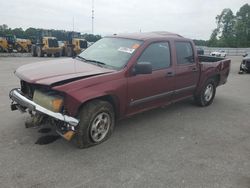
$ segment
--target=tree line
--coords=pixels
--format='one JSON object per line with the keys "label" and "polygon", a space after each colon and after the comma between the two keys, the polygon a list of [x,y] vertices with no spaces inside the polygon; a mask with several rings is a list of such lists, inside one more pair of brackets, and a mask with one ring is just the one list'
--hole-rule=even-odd
{"label": "tree line", "polygon": [[[1,25],[0,26],[0,37],[2,36],[11,35],[15,35],[17,39],[18,38],[27,39],[32,39],[30,40],[35,41],[38,36],[44,31],[44,32],[48,30],[42,29],[40,29],[31,27],[24,30],[21,28],[13,28],[15,29],[10,28],[5,24]],[[51,29],[53,30],[49,30],[53,37],[55,37],[60,41],[64,41],[68,39],[68,33],[70,32],[63,30],[57,30]],[[81,35],[84,38],[88,41],[91,42],[95,42],[101,38],[101,36],[99,35],[95,35],[86,33]]]}
{"label": "tree line", "polygon": [[245,4],[237,11],[235,15],[233,13],[231,9],[224,9],[216,18],[217,27],[214,29],[208,42],[209,47],[210,46],[232,47],[250,47],[250,5],[246,4]]}
{"label": "tree line", "polygon": [[231,9],[227,8],[222,10],[221,14],[216,16],[216,23],[217,27],[213,30],[209,40],[205,41],[206,40],[194,40],[195,44],[198,45],[202,46],[219,47],[250,47],[250,5],[246,4],[245,4],[234,14]]}

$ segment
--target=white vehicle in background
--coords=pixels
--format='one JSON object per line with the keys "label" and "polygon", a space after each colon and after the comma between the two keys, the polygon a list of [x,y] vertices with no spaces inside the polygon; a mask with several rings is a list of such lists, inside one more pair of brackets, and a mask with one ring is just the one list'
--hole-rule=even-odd
{"label": "white vehicle in background", "polygon": [[220,51],[215,51],[210,53],[211,56],[222,57],[226,57],[227,53],[223,50],[218,50]]}

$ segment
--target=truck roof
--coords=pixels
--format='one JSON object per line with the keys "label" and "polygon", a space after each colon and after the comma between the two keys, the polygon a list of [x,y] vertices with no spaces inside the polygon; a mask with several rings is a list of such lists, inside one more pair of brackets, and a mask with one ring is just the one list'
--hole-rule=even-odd
{"label": "truck roof", "polygon": [[163,31],[154,31],[152,32],[145,32],[131,33],[119,34],[115,34],[111,36],[107,36],[110,37],[126,38],[131,39],[142,40],[157,39],[168,38],[185,39],[181,35],[169,32]]}

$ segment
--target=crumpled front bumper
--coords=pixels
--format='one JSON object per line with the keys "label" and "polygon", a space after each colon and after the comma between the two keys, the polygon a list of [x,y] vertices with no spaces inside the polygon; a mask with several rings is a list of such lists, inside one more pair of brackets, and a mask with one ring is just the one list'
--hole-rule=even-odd
{"label": "crumpled front bumper", "polygon": [[22,109],[22,111],[25,111],[27,109],[31,111],[38,112],[43,114],[48,115],[48,116],[64,122],[72,126],[72,127],[76,127],[78,125],[79,121],[79,120],[73,117],[61,114],[61,113],[54,112],[43,107],[37,104],[23,95],[20,89],[14,89],[10,91],[9,96],[12,101],[13,101],[12,104],[13,105],[17,106],[17,109]]}

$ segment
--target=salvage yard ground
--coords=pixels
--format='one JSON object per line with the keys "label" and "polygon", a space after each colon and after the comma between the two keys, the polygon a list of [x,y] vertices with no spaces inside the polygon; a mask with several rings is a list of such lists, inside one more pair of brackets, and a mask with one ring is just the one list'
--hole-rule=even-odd
{"label": "salvage yard ground", "polygon": [[[237,57],[230,57],[232,61],[231,71],[227,85],[218,88],[214,102],[211,106],[204,108],[195,106],[191,99],[167,107],[154,110],[140,114],[119,122],[112,137],[106,143],[87,149],[79,150],[63,139],[59,139],[47,145],[39,145],[35,144],[40,137],[54,133],[42,133],[37,129],[24,129],[24,121],[27,116],[19,113],[10,111],[8,93],[10,89],[19,86],[19,81],[12,72],[18,67],[24,64],[52,59],[56,58],[10,57],[0,57],[0,149],[0,188],[14,187],[21,188],[49,188],[58,187],[63,188],[100,187],[143,187],[175,187],[196,188],[200,187],[213,188],[235,187],[240,188],[250,187],[250,74],[238,75],[239,66],[242,57]],[[56,59],[60,61],[61,57]]]}

